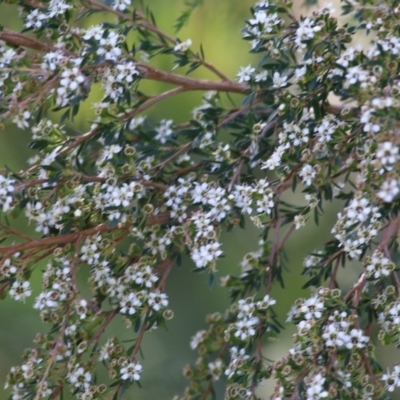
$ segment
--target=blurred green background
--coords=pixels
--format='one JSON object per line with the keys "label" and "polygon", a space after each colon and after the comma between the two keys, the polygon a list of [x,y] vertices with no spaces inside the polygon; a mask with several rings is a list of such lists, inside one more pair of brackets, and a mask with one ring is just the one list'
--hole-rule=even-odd
{"label": "blurred green background", "polygon": [[[144,367],[142,389],[136,388],[127,393],[126,400],[169,399],[174,395],[182,393],[187,382],[180,371],[187,362],[193,363],[198,356],[189,347],[190,338],[199,330],[205,328],[204,317],[208,312],[223,311],[228,305],[228,294],[216,285],[210,290],[207,284],[207,275],[192,273],[192,261],[185,259],[181,268],[175,267],[167,286],[171,307],[175,313],[174,319],[168,323],[168,331],[156,331],[146,335],[143,350],[145,358],[142,362]],[[194,12],[188,24],[178,34],[182,40],[193,39],[192,50],[197,51],[202,42],[206,58],[233,79],[240,67],[256,62],[256,57],[249,54],[249,44],[241,39],[240,31],[244,26],[244,20],[250,17],[249,9],[255,2],[248,0],[204,0],[204,5]],[[34,296],[24,304],[6,299],[0,304],[0,399],[6,398],[6,392],[1,391],[5,377],[11,366],[19,364],[22,351],[31,345],[36,332],[45,332],[48,327],[40,323],[38,312],[31,307],[33,299],[40,291],[40,272],[34,278]],[[275,288],[272,295],[278,300],[276,309],[280,316],[281,324],[285,321],[287,312],[296,298],[308,296],[310,292],[300,290],[304,279],[301,274],[303,259],[307,253],[316,249],[329,237],[330,228],[334,223],[338,204],[328,207],[319,229],[315,228],[311,219],[306,228],[294,233],[288,243],[289,271],[285,274],[286,290]],[[218,264],[219,276],[239,272],[238,265],[243,255],[258,248],[258,232],[248,224],[246,232],[237,229],[224,236],[223,241],[225,256]],[[27,165],[26,160],[34,154],[26,148],[30,135],[28,131],[21,131],[10,127],[0,132],[0,164],[19,170]],[[200,104],[201,93],[179,95],[158,105],[147,114],[156,120],[173,118],[176,122],[189,119],[192,109]],[[185,8],[183,0],[147,0],[147,4],[151,7],[161,28],[172,34],[175,20]],[[288,326],[279,341],[264,349],[264,356],[273,360],[284,354],[291,345],[290,337],[294,330],[292,326]],[[0,4],[0,24],[15,30],[21,29],[21,23],[13,6]],[[118,335],[124,339],[133,339],[136,335],[120,323],[116,323],[105,333]],[[76,128],[84,131],[89,127],[87,120],[93,116],[88,103],[76,120]],[[388,347],[379,357],[383,363],[389,365],[396,361],[396,356]],[[348,268],[341,278],[343,282],[353,282],[359,272],[355,265],[354,269]],[[151,94],[161,92],[164,86],[151,83],[146,86]],[[260,389],[260,396],[265,398],[271,389],[271,381]],[[93,24],[103,22],[103,15],[99,14],[90,19]],[[292,201],[304,202],[303,194],[292,195]],[[212,78],[206,70],[196,72],[197,76]],[[24,225],[24,221],[16,221],[18,225],[32,233],[32,229]],[[170,61],[161,59],[161,66],[170,68]],[[302,2],[295,1],[298,14]]]}

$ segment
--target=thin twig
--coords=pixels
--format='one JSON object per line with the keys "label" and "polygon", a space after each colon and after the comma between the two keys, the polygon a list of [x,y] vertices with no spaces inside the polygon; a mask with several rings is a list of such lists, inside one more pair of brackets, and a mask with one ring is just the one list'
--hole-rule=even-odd
{"label": "thin twig", "polygon": [[191,141],[183,145],[172,155],[168,158],[162,162],[151,168],[151,170],[163,169],[165,166],[178,157],[186,151],[192,146],[193,142],[194,141]]}
{"label": "thin twig", "polygon": [[69,311],[67,311],[66,316],[65,314],[63,325],[54,345],[50,358],[47,364],[46,369],[39,383],[39,385],[35,395],[34,400],[39,400],[41,396],[44,384],[56,359],[57,355],[58,355],[59,347],[64,336],[64,333],[67,326],[69,314]]}
{"label": "thin twig", "polygon": [[245,160],[242,158],[235,170],[234,174],[228,186],[227,191],[230,192],[232,191],[233,186],[238,179],[239,176],[242,170]]}

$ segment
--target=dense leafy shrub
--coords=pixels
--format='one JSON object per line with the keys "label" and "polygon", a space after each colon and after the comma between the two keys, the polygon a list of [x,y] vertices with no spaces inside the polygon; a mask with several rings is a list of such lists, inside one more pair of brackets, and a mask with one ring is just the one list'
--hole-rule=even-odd
{"label": "dense leafy shrub", "polygon": [[[79,399],[119,399],[129,387],[139,383],[145,363],[140,357],[141,342],[147,330],[163,327],[172,316],[165,287],[172,266],[188,253],[197,269],[206,272],[212,285],[221,251],[220,234],[237,225],[253,224],[262,231],[258,251],[246,255],[241,263],[242,274],[223,277],[219,282],[229,293],[232,303],[228,311],[207,316],[208,326],[193,337],[190,346],[200,354],[196,366],[184,368],[190,384],[180,399],[207,399],[215,397],[214,382],[223,376],[226,380],[225,399],[257,399],[256,389],[266,378],[275,380],[273,399],[385,399],[400,383],[400,365],[384,373],[375,358],[374,341],[398,346],[400,334],[400,283],[397,271],[399,254],[400,78],[400,8],[397,0],[344,0],[342,4],[347,23],[337,19],[330,4],[299,20],[292,14],[290,1],[260,1],[252,8],[242,33],[254,56],[254,65],[243,66],[233,80],[204,59],[202,48],[193,50],[190,39],[181,41],[159,29],[151,12],[140,1],[54,0],[47,2],[21,0],[22,34],[4,27],[0,30],[0,115],[4,123],[11,122],[33,134],[29,146],[37,151],[29,169],[20,172],[4,169],[0,177],[0,235],[0,294],[21,301],[32,295],[30,276],[41,259],[47,262],[43,275],[43,290],[33,303],[43,321],[50,325],[48,334],[37,335],[33,349],[25,353],[22,365],[12,368],[7,379],[12,399],[57,399],[67,390]],[[263,357],[263,341],[277,338],[286,317],[275,315],[271,286],[282,284],[286,242],[291,233],[313,219],[317,224],[325,202],[341,199],[343,207],[332,230],[332,239],[316,244],[316,250],[303,261],[311,296],[296,301],[286,321],[297,325],[293,346],[282,360],[271,362]],[[204,100],[186,123],[176,123],[168,118],[153,122],[144,115],[151,106],[185,91],[205,91]],[[93,105],[97,115],[88,132],[74,131],[74,117],[95,84],[104,97]],[[129,348],[116,337],[106,337],[107,326],[118,317],[136,332],[134,345]],[[340,288],[337,279],[338,269],[358,259],[365,269],[350,288]],[[186,76],[155,68],[151,60],[160,55],[168,55],[178,67],[187,67]],[[40,236],[30,237],[14,229],[11,220],[22,213],[31,221]],[[173,84],[173,88],[152,97],[141,90],[142,80],[154,80]],[[92,297],[82,296],[76,282],[77,271],[89,267]],[[83,28],[85,20],[98,11],[115,16],[115,22]],[[189,77],[196,68],[206,68],[215,74],[215,81]],[[291,204],[282,196],[291,190],[304,193],[303,204]],[[107,367],[110,382],[98,382],[94,379],[99,362]],[[242,94],[242,103],[238,108],[225,101],[225,93]],[[359,29],[368,36],[368,45],[363,48],[352,41]],[[178,19],[178,29],[189,17],[190,9]]]}

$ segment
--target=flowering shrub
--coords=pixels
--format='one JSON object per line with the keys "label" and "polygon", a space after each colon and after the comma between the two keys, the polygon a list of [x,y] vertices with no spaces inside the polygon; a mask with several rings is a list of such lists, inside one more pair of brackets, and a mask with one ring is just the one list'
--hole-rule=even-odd
{"label": "flowering shrub", "polygon": [[[179,40],[159,29],[151,12],[129,0],[114,0],[107,4],[97,0],[26,0],[20,3],[24,29],[22,34],[3,27],[0,32],[0,118],[32,132],[30,147],[38,152],[28,169],[19,172],[4,169],[0,175],[0,235],[5,242],[0,247],[0,294],[21,302],[32,295],[30,276],[42,259],[48,264],[43,272],[43,290],[33,302],[42,320],[50,325],[49,333],[37,335],[34,347],[25,354],[22,364],[12,368],[6,381],[13,399],[58,399],[68,390],[78,399],[119,399],[128,388],[139,383],[146,364],[140,357],[141,341],[148,330],[164,326],[173,315],[165,288],[172,267],[187,252],[197,269],[208,273],[211,284],[222,255],[220,235],[237,225],[254,224],[261,232],[259,250],[244,256],[241,275],[223,277],[220,281],[232,300],[228,310],[207,316],[207,327],[193,336],[190,346],[200,354],[196,365],[183,368],[190,384],[180,399],[207,399],[215,397],[214,382],[226,378],[225,399],[256,399],[259,384],[273,378],[275,389],[272,399],[386,399],[400,383],[400,365],[383,372],[375,357],[374,342],[398,346],[400,338],[400,283],[396,264],[399,259],[400,82],[400,8],[397,0],[343,0],[343,13],[352,16],[347,23],[338,20],[329,4],[299,20],[291,12],[291,1],[260,1],[252,8],[242,33],[254,56],[254,65],[242,66],[235,79],[226,76],[194,49],[191,40]],[[316,244],[316,250],[305,259],[303,274],[309,277],[310,297],[296,300],[285,322],[297,325],[293,346],[281,360],[269,361],[263,355],[263,342],[278,338],[284,319],[273,310],[276,302],[270,295],[272,285],[282,285],[286,239],[313,216],[317,225],[325,203],[336,199],[343,204],[327,242]],[[185,123],[176,123],[167,117],[159,122],[146,118],[145,112],[156,103],[185,91],[204,91],[204,100]],[[102,90],[103,98],[92,106],[97,114],[88,132],[77,133],[72,127],[82,101],[87,98],[94,84]],[[201,66],[215,73],[216,80],[202,80],[153,67],[152,60],[160,54],[170,56],[178,67],[186,67],[188,74]],[[107,337],[106,328],[118,317],[136,332],[134,345],[128,349],[118,337]],[[338,287],[338,270],[359,259],[364,270],[350,286]],[[33,225],[39,236],[31,237],[14,229],[8,220],[22,213]],[[153,97],[141,91],[141,80],[156,80],[175,86]],[[89,268],[92,297],[86,297],[77,289],[76,274],[81,268]],[[83,22],[96,11],[112,14],[116,22],[82,28]],[[244,96],[240,107],[223,104],[222,93],[236,93]],[[110,382],[99,382],[94,378],[100,362],[107,367]],[[303,192],[304,204],[290,204],[286,192]],[[369,39],[365,48],[351,42],[358,29]],[[189,16],[187,12],[178,21],[179,28]],[[58,119],[51,118],[50,111],[60,111]]]}

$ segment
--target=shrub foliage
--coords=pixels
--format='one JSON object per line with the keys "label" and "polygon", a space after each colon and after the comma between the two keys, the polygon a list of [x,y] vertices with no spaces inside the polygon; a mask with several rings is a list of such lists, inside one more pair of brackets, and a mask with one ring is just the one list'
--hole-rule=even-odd
{"label": "shrub foliage", "polygon": [[[46,266],[42,274],[42,291],[33,301],[42,321],[49,325],[48,334],[37,334],[33,348],[26,352],[21,365],[12,368],[7,379],[11,400],[59,399],[68,390],[78,399],[121,399],[127,389],[138,384],[146,364],[140,357],[141,341],[148,330],[164,327],[173,316],[165,289],[171,269],[187,253],[197,270],[206,272],[212,285],[221,251],[220,235],[238,225],[253,224],[261,231],[259,249],[243,257],[240,276],[226,275],[219,281],[229,294],[232,304],[225,312],[208,315],[205,329],[193,336],[190,346],[200,354],[196,365],[183,368],[190,384],[179,399],[215,399],[214,382],[223,378],[226,382],[225,399],[257,399],[257,387],[268,378],[274,381],[273,399],[388,399],[400,382],[400,365],[383,372],[375,357],[375,342],[396,346],[400,337],[400,284],[397,265],[399,259],[400,75],[400,8],[397,0],[342,0],[343,19],[327,4],[305,17],[295,17],[290,0],[260,1],[251,9],[242,34],[254,56],[254,65],[243,66],[233,80],[204,58],[203,49],[194,50],[190,39],[181,40],[159,29],[152,14],[142,1],[58,0],[23,0],[19,2],[24,29],[20,32],[0,27],[0,119],[32,132],[29,147],[37,151],[28,168],[20,172],[4,168],[0,176],[0,294],[21,302],[32,295],[30,276],[42,261]],[[296,300],[285,322],[297,325],[291,350],[279,361],[269,361],[263,353],[263,343],[278,338],[286,316],[277,316],[270,293],[273,285],[283,285],[285,243],[294,231],[320,218],[326,203],[335,200],[342,205],[328,241],[315,244],[317,249],[304,260],[302,273],[308,277],[309,297]],[[204,91],[203,102],[184,123],[146,118],[146,112],[154,105],[187,91]],[[93,88],[102,93],[101,101],[92,104],[96,114],[87,132],[78,132],[73,119]],[[134,332],[135,340],[131,348],[106,332],[113,319],[122,319]],[[351,267],[356,259],[364,268],[355,281],[339,287],[338,269]],[[81,268],[90,269],[91,297],[84,296],[78,289],[76,275]],[[22,213],[39,233],[32,237],[15,229],[10,221]],[[144,92],[141,84],[144,79],[169,83],[171,88],[154,96]],[[183,73],[155,68],[153,59],[167,55]],[[88,22],[93,13],[105,13],[116,21],[90,27]],[[190,12],[203,1],[188,2],[186,11],[176,22],[177,30],[190,20]],[[216,75],[214,80],[192,78],[190,72],[203,67]],[[109,380],[101,383],[94,378],[101,363],[107,368]],[[285,192],[303,192],[303,202],[291,203]],[[232,92],[243,98],[238,106],[227,100]],[[360,33],[368,38],[364,47],[355,44]]]}

